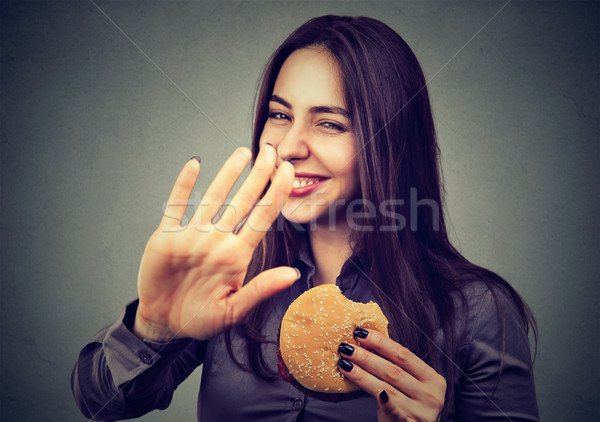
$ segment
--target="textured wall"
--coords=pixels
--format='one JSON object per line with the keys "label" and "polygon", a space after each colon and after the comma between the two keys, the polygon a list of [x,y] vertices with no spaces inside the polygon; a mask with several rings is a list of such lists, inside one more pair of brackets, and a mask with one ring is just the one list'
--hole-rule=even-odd
{"label": "textured wall", "polygon": [[[505,276],[530,304],[539,321],[540,338],[535,369],[541,415],[544,421],[586,421],[600,418],[598,355],[598,191],[599,7],[597,2],[432,2],[166,2],[104,2],[77,1],[2,2],[1,186],[2,190],[2,340],[2,421],[81,421],[69,388],[70,371],[81,346],[92,334],[115,319],[125,303],[136,296],[136,272],[145,242],[161,215],[161,207],[182,164],[193,155],[204,156],[200,191],[236,145],[249,145],[251,107],[259,72],[270,53],[290,31],[311,17],[327,13],[368,15],[390,24],[413,47],[427,75],[440,139],[453,239],[468,258]],[[200,369],[179,390],[170,409],[141,419],[148,421],[194,419]]]}

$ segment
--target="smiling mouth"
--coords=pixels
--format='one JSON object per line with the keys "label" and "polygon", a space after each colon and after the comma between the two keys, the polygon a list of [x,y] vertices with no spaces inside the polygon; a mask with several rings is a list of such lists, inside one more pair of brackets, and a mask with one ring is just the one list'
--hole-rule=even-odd
{"label": "smiling mouth", "polygon": [[321,181],[325,179],[324,178],[316,177],[296,177],[293,182],[292,188],[301,188],[303,187],[312,185]]}
{"label": "smiling mouth", "polygon": [[324,177],[316,176],[306,176],[298,175],[294,179],[290,196],[294,197],[307,195],[319,188],[320,184],[328,179]]}

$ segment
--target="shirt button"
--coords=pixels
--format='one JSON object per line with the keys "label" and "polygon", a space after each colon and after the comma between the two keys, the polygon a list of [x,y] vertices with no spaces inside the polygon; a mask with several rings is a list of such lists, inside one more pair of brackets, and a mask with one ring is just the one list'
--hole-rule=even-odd
{"label": "shirt button", "polygon": [[148,353],[144,351],[140,351],[138,355],[141,361],[146,364],[148,365],[152,364],[152,357]]}
{"label": "shirt button", "polygon": [[298,410],[302,408],[303,404],[303,401],[299,399],[296,399],[293,404],[293,408],[294,410]]}

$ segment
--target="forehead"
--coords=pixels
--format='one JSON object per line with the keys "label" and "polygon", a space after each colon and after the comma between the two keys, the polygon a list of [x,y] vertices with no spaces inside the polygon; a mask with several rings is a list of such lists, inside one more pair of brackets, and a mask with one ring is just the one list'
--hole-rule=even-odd
{"label": "forehead", "polygon": [[294,52],[285,60],[276,80],[273,93],[283,98],[295,107],[322,105],[344,107],[345,105],[342,79],[337,62],[329,53],[323,50],[314,48],[304,48]]}

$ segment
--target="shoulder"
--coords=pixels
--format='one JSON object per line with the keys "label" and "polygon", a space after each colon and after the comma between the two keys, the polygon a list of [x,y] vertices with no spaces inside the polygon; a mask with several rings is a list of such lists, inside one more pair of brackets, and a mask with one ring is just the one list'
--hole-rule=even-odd
{"label": "shoulder", "polygon": [[457,323],[457,330],[456,335],[460,335],[458,345],[466,346],[479,339],[494,340],[505,338],[507,330],[517,330],[520,337],[527,336],[527,320],[524,310],[524,304],[514,289],[507,284],[503,285],[493,282],[481,280],[475,280],[463,284],[452,292]]}
{"label": "shoulder", "polygon": [[505,282],[501,283],[479,280],[465,283],[453,293],[457,315],[454,335],[456,361],[463,377],[473,380],[495,379],[499,371],[517,374],[519,379],[531,379],[531,354],[529,338],[530,321],[527,306],[514,289]]}
{"label": "shoulder", "polygon": [[456,420],[483,420],[484,415],[497,414],[498,419],[508,417],[512,420],[538,420],[529,338],[528,332],[530,321],[526,305],[513,288],[505,282],[471,281],[463,285],[452,294],[456,304],[457,321],[463,321],[456,333],[456,351],[453,370],[456,374],[455,383],[456,395],[455,404]]}

